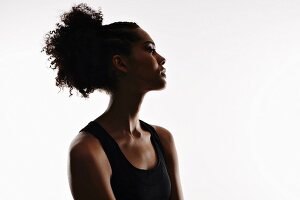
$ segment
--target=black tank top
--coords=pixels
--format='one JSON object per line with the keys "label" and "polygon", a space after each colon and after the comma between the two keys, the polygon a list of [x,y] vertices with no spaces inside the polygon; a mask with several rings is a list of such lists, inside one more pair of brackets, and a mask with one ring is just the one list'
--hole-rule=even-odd
{"label": "black tank top", "polygon": [[148,170],[140,169],[135,167],[130,163],[122,152],[117,143],[98,122],[92,121],[85,127],[82,130],[94,135],[100,142],[109,160],[112,169],[111,186],[114,194],[117,200],[169,200],[171,192],[171,182],[168,174],[164,157],[164,152],[157,133],[152,126],[139,119],[142,129],[151,132],[151,142],[155,150],[158,161],[155,167]]}

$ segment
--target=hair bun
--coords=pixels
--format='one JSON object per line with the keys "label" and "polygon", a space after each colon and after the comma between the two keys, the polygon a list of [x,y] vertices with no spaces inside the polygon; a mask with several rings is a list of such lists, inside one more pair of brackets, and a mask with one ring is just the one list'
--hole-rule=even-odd
{"label": "hair bun", "polygon": [[96,11],[91,9],[90,7],[83,3],[80,4],[72,7],[72,8],[69,12],[65,13],[61,16],[61,19],[65,26],[68,26],[76,28],[101,28],[103,20],[103,16],[101,11],[100,10]]}

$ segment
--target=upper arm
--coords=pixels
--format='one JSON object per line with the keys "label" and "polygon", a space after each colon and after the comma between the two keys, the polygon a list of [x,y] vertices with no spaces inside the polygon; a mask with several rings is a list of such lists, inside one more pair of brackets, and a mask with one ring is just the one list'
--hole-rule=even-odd
{"label": "upper arm", "polygon": [[107,157],[105,161],[105,155],[100,143],[95,141],[95,139],[91,138],[93,136],[88,136],[84,138],[76,139],[72,142],[70,147],[69,154],[69,164],[68,168],[69,176],[69,182],[72,194],[75,200],[87,200],[85,199],[94,200],[115,200],[115,199],[110,183],[110,173],[108,164]]}
{"label": "upper arm", "polygon": [[174,139],[171,133],[166,129],[162,127],[158,126],[154,126],[155,129],[158,134],[165,153],[165,158],[167,167],[171,182],[171,200],[183,200],[183,196],[180,179],[179,170],[178,158],[176,149]]}

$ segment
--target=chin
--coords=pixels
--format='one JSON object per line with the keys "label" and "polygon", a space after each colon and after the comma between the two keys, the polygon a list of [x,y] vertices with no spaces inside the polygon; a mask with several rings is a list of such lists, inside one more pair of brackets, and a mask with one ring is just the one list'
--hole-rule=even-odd
{"label": "chin", "polygon": [[155,89],[153,90],[161,90],[165,89],[167,84],[166,83],[165,81],[161,84]]}
{"label": "chin", "polygon": [[163,79],[159,80],[161,81],[157,81],[154,85],[154,83],[150,85],[147,86],[149,87],[144,88],[144,91],[148,92],[151,91],[156,91],[165,89],[167,84],[165,80]]}

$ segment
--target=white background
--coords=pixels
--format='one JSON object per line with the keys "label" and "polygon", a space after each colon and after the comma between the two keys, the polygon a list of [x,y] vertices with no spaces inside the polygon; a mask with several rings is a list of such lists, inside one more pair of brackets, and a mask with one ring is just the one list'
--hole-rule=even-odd
{"label": "white background", "polygon": [[[93,8],[102,8],[105,24],[117,21],[135,21],[151,35],[156,44],[158,52],[167,58],[167,88],[162,91],[154,91],[147,94],[141,109],[140,118],[148,123],[160,125],[170,130],[174,136],[179,158],[183,191],[186,200],[293,200],[300,199],[300,135],[299,121],[300,117],[300,0],[208,0],[162,1],[130,0],[124,1],[85,1]],[[0,90],[1,94],[0,115],[1,128],[0,149],[0,199],[7,200],[13,199],[50,200],[56,199],[67,200],[72,199],[68,184],[67,172],[68,145],[82,127],[105,111],[109,98],[103,93],[94,92],[87,101],[75,93],[70,99],[68,89],[60,92],[55,85],[55,72],[48,67],[49,63],[45,54],[41,53],[45,34],[54,28],[61,14],[80,1],[40,1],[36,0],[18,1],[1,1],[0,12],[1,29],[0,34]]]}

